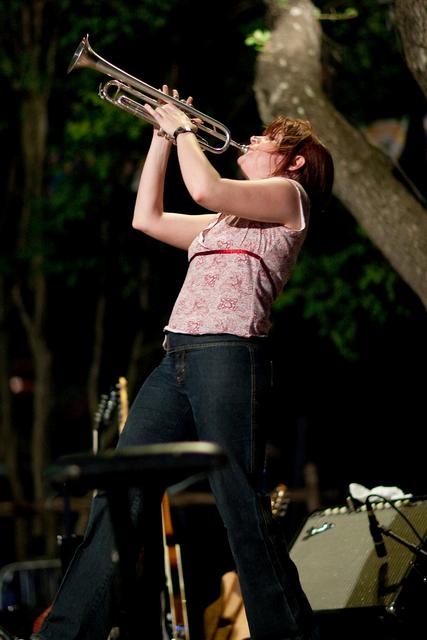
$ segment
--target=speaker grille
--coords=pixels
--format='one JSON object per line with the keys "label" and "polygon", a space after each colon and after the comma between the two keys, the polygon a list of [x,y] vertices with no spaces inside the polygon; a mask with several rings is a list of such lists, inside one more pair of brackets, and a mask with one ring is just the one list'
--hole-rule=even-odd
{"label": "speaker grille", "polygon": [[[335,507],[331,509],[313,513],[306,521],[290,549],[290,554],[298,569],[303,587],[315,612],[331,611],[344,609],[380,607],[392,610],[396,607],[398,598],[413,567],[414,554],[399,542],[384,536],[387,555],[383,558],[377,558],[369,529],[368,517],[365,510],[350,511],[345,507]],[[375,508],[376,517],[381,525],[412,544],[419,545],[420,541],[410,527],[395,509],[385,503],[388,508]],[[424,541],[427,537],[427,501],[394,504],[408,519]]]}

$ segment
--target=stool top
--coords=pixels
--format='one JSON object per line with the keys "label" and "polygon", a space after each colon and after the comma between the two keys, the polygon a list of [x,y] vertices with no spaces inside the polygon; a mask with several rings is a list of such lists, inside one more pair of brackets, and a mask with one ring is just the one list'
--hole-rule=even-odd
{"label": "stool top", "polygon": [[225,452],[219,445],[210,442],[197,441],[193,442],[178,442],[133,446],[107,450],[96,454],[90,453],[71,454],[61,457],[46,469],[44,476],[54,485],[67,485],[78,489],[103,488],[130,486],[137,486],[146,480],[157,479],[164,481],[165,477],[171,477],[171,485],[176,474],[183,475],[200,474],[224,466],[227,460]]}

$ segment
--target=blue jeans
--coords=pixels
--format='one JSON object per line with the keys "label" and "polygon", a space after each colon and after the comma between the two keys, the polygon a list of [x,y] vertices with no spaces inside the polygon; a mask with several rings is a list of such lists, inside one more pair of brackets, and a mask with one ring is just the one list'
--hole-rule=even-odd
{"label": "blue jeans", "polygon": [[[300,584],[296,567],[290,559],[280,526],[271,514],[269,496],[262,490],[266,442],[263,422],[271,389],[271,364],[268,344],[265,338],[246,339],[227,334],[195,336],[168,333],[165,342],[166,353],[160,364],[145,381],[131,407],[117,447],[181,441],[203,440],[218,443],[227,453],[228,464],[209,473],[209,482],[221,517],[225,526],[238,573],[252,640],[281,640],[311,638],[312,611]],[[112,557],[114,538],[105,496],[101,494],[94,499],[85,539],[77,551],[58,593],[51,613],[38,636],[47,640],[105,640],[113,623],[115,566]],[[164,488],[142,487],[133,491],[130,509],[133,522],[140,533],[143,543],[157,549],[149,555],[153,577],[162,557],[154,538],[159,535],[160,500]],[[141,638],[153,639],[157,630],[147,631],[148,611],[153,612],[161,579],[155,585],[150,577],[147,608],[144,612],[145,601],[135,602],[135,629],[140,619]]]}

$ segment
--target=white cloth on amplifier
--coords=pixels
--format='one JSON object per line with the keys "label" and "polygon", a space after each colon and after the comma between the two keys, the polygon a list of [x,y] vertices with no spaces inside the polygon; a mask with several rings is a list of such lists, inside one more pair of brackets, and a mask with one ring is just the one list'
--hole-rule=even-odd
{"label": "white cloth on amplifier", "polygon": [[412,494],[404,493],[399,487],[393,486],[377,486],[371,489],[369,489],[362,485],[357,483],[349,483],[349,493],[352,498],[360,502],[365,502],[369,496],[371,502],[379,501],[383,498],[391,500],[404,499],[412,497]]}

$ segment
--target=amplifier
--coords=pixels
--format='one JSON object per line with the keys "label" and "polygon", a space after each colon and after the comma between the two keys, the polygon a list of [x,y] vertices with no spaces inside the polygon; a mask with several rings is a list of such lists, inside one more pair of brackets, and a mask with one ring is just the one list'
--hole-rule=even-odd
{"label": "amplifier", "polygon": [[[338,506],[315,512],[308,517],[290,547],[290,555],[297,566],[302,585],[317,616],[344,615],[348,622],[350,613],[355,620],[391,619],[400,624],[412,623],[427,608],[427,557],[413,552],[401,543],[388,536],[383,536],[387,554],[382,558],[377,557],[369,528],[369,521],[365,506],[357,510],[351,510],[345,506]],[[414,501],[406,500],[389,502],[372,503],[378,523],[402,539],[418,547],[425,547],[427,536],[427,500]]]}

